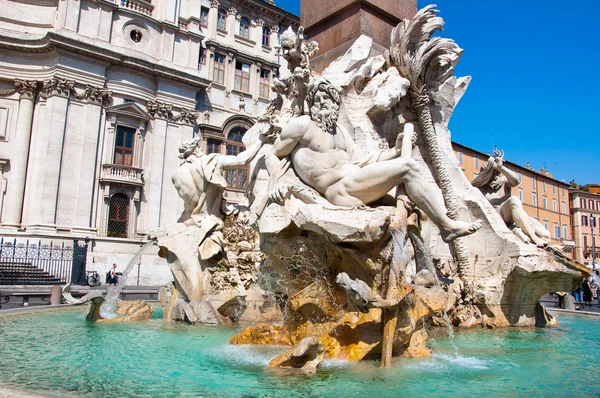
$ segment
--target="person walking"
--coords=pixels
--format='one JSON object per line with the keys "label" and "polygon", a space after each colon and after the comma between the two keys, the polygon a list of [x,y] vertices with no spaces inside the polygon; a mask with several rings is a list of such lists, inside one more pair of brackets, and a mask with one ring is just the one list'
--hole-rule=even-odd
{"label": "person walking", "polygon": [[118,264],[114,263],[112,268],[109,271],[109,285],[113,285],[117,286],[118,284],[118,276],[116,271],[117,265]]}
{"label": "person walking", "polygon": [[588,279],[586,277],[583,282],[581,286],[581,288],[583,295],[583,300],[584,304],[583,309],[586,305],[591,306],[592,298],[593,297],[592,288],[590,283]]}

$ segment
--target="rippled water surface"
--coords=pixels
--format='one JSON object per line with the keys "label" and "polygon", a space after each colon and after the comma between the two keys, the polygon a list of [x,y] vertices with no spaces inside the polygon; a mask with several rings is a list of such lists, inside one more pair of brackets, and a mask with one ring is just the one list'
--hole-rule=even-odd
{"label": "rippled water surface", "polygon": [[79,309],[0,317],[0,385],[24,390],[51,393],[64,396],[113,397],[325,397],[472,396],[485,397],[540,396],[598,396],[600,392],[600,322],[583,318],[561,317],[561,327],[549,329],[508,329],[489,331],[484,330],[457,332],[455,341],[460,354],[456,357],[446,336],[434,338],[429,341],[436,354],[426,359],[396,359],[393,369],[379,370],[375,362],[349,363],[342,361],[325,361],[315,377],[281,376],[265,370],[268,361],[283,349],[229,346],[228,340],[237,331],[212,327],[165,323],[158,318],[143,322],[106,324],[86,322]]}

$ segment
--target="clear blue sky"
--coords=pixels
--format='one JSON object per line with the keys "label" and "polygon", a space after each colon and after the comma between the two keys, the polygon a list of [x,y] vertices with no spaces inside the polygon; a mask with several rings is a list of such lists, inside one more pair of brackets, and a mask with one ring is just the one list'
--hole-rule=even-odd
{"label": "clear blue sky", "polygon": [[[471,75],[473,79],[465,95],[457,107],[450,124],[453,140],[483,152],[490,152],[494,145],[504,150],[506,159],[523,166],[528,162],[537,170],[544,166],[558,179],[568,181],[574,178],[579,184],[600,183],[600,78],[598,74],[600,67],[600,0],[573,0],[569,1],[547,0],[438,0],[434,2],[447,23],[441,36],[454,39],[465,51],[456,71],[457,76]],[[300,0],[275,0],[278,6],[298,15],[300,11]],[[420,0],[419,7],[431,4]]]}

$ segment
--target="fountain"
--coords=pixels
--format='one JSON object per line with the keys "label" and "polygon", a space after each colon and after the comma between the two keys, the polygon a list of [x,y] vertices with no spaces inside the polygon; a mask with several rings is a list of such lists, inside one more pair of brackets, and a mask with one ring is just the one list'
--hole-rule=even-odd
{"label": "fountain", "polygon": [[[51,385],[53,390],[71,389],[78,394],[128,394],[237,396],[251,394],[303,396],[389,395],[392,390],[414,395],[427,391],[441,395],[467,395],[477,391],[500,396],[510,381],[518,395],[546,393],[592,395],[595,381],[570,363],[572,357],[600,366],[596,355],[580,348],[599,343],[600,326],[588,320],[565,318],[562,328],[504,328],[508,326],[542,325],[550,318],[537,302],[546,292],[571,290],[590,271],[527,233],[511,227],[480,190],[466,180],[451,150],[448,121],[471,79],[452,76],[462,51],[453,41],[433,36],[444,24],[430,5],[393,29],[390,49],[384,55],[370,56],[371,40],[364,36],[319,75],[310,70],[311,58],[318,50],[318,44],[304,40],[302,29],[281,34],[282,55],[288,66],[287,74],[273,82],[274,99],[243,140],[247,150],[236,156],[203,153],[198,138],[184,142],[179,149],[180,165],[172,180],[186,207],[178,223],[150,233],[173,273],[174,283],[162,289],[160,297],[164,320],[113,324],[87,323],[83,332],[64,320],[71,315],[23,318],[12,330],[0,321],[0,332],[7,341],[19,344],[20,324],[24,331],[58,323],[73,345],[86,341],[84,348],[97,371],[83,375],[70,368],[73,377],[67,381],[55,375],[28,380],[31,386]],[[226,170],[249,164],[248,204],[233,206],[223,203]],[[8,363],[0,372],[9,384],[14,381],[3,369],[34,367],[0,346],[0,357]],[[59,355],[66,367],[75,362],[73,352]],[[38,350],[40,357],[58,357],[57,351]],[[314,374],[318,377],[298,379],[294,374]],[[54,337],[50,331],[39,338],[49,341]],[[106,353],[102,341],[113,344]]]}
{"label": "fountain", "polygon": [[[382,367],[390,367],[392,356],[428,356],[426,320],[445,326],[475,327],[527,326],[535,323],[537,299],[546,292],[570,289],[588,270],[532,235],[528,240],[510,229],[485,196],[467,181],[452,152],[447,124],[471,77],[455,78],[452,73],[463,51],[451,40],[432,36],[444,25],[431,5],[420,10],[412,21],[404,20],[393,30],[389,52],[370,57],[371,39],[364,36],[319,75],[310,69],[311,58],[318,50],[318,43],[305,40],[302,27],[296,33],[290,28],[281,35],[282,56],[287,62],[287,77],[273,80],[274,99],[243,139],[247,150],[238,156],[203,155],[197,139],[183,143],[179,150],[182,163],[172,179],[186,206],[178,224],[152,233],[173,272],[175,282],[164,294],[165,319],[224,325],[239,322],[251,325],[230,339],[233,345],[283,345],[292,347],[270,364],[314,373],[323,357],[355,361],[378,358]],[[250,164],[249,205],[228,208],[222,203],[226,169]],[[502,170],[502,159],[494,161]]]}

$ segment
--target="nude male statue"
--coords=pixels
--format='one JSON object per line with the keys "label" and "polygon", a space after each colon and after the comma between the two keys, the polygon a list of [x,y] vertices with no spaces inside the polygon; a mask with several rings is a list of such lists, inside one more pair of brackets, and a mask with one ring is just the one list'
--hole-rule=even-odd
{"label": "nude male statue", "polygon": [[179,149],[181,162],[179,167],[172,176],[172,181],[179,195],[184,201],[184,211],[178,221],[188,226],[195,225],[201,229],[201,239],[200,250],[201,258],[207,259],[220,252],[222,241],[221,231],[223,214],[221,210],[223,194],[228,185],[224,175],[225,170],[238,168],[246,165],[251,162],[265,142],[272,142],[274,136],[270,135],[270,126],[266,123],[257,123],[252,128],[260,129],[261,133],[258,140],[237,156],[225,155],[214,153],[206,155],[202,151],[199,138],[190,139],[182,143]]}
{"label": "nude male statue", "polygon": [[[339,91],[326,79],[322,78],[310,84],[306,98],[310,114],[293,118],[281,128],[281,132],[274,145],[272,152],[279,159],[290,155],[293,168],[303,182],[316,190],[331,203],[337,206],[349,207],[368,204],[381,198],[399,184],[404,184],[408,197],[422,210],[426,213],[439,228],[444,241],[449,242],[456,238],[474,233],[482,226],[480,220],[471,223],[452,220],[446,215],[444,207],[438,202],[432,189],[420,174],[417,162],[410,157],[400,157],[403,136],[399,135],[394,148],[365,156],[361,154],[351,137],[336,124],[340,106]],[[289,187],[284,184],[279,184],[273,188],[270,194],[272,200],[281,204],[287,194]]]}
{"label": "nude male statue", "polygon": [[494,149],[494,155],[489,158],[485,165],[481,168],[480,173],[472,182],[472,185],[478,188],[500,214],[507,225],[516,224],[525,234],[524,240],[530,239],[536,246],[541,247],[547,246],[550,239],[550,234],[539,221],[529,217],[524,210],[521,201],[516,197],[512,196],[511,189],[519,185],[520,183],[517,175],[506,167],[503,163],[503,152]]}

